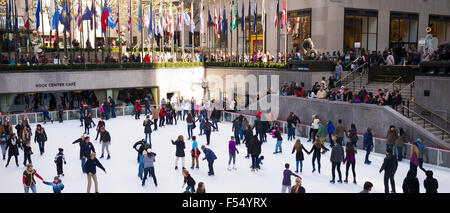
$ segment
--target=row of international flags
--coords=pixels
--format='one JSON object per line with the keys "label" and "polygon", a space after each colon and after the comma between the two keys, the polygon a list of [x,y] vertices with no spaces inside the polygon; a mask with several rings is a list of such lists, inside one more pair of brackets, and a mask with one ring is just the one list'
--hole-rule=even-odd
{"label": "row of international flags", "polygon": [[[194,5],[192,0],[189,12],[184,9],[183,3],[176,10],[176,19],[173,14],[172,4],[170,1],[167,6],[163,8],[163,3],[159,4],[158,18],[153,7],[153,2],[152,0],[147,14],[141,7],[141,2],[139,2],[139,10],[137,19],[139,32],[141,32],[144,25],[148,27],[148,33],[149,37],[163,35],[166,31],[170,37],[174,33],[176,21],[180,32],[184,32],[184,25],[189,26],[191,32],[194,32],[196,27],[194,19]],[[245,31],[245,17],[244,10],[245,0],[242,1],[241,8],[242,18],[239,18],[238,5],[236,0],[230,6],[230,16],[231,20],[229,30],[225,2],[221,13],[221,6],[214,5],[213,14],[208,3],[208,19],[207,24],[214,27],[215,34],[225,33],[237,29],[240,21],[241,31]],[[72,18],[69,9],[69,1],[65,0],[61,12],[58,6],[53,0],[50,0],[50,5],[49,14],[51,14],[52,24],[52,29],[57,30],[59,24],[65,25],[64,29],[70,33],[70,25]],[[85,21],[90,21],[90,30],[94,30],[94,24],[97,20],[98,15],[94,0],[91,0],[91,5],[85,5],[84,11],[82,1],[78,0],[77,6],[77,11],[73,16],[79,31],[83,31],[82,23]],[[105,0],[99,18],[102,31],[105,34],[108,28],[115,29],[119,33],[119,7],[114,15],[110,6]],[[18,31],[17,10],[16,4],[14,4],[15,16],[13,21],[12,12],[12,5],[11,0],[8,0],[6,14],[7,30],[11,30],[14,24],[14,33]],[[253,0],[253,28],[250,17],[252,16],[252,0],[248,0],[248,28],[257,33],[257,0]],[[281,13],[280,25],[282,29],[286,26],[289,33],[291,31],[289,22],[287,15],[286,0],[283,0],[283,7]],[[42,5],[42,0],[38,0],[35,14],[36,20],[35,29],[38,31],[41,25],[40,20]],[[29,15],[28,0],[23,0],[25,4],[24,25],[27,30],[31,28]],[[202,3],[200,3],[199,13],[200,31],[203,34],[205,21],[203,12],[204,8]],[[279,0],[276,0],[274,7],[276,10],[274,17],[274,25],[277,26],[279,11]],[[131,6],[129,3],[128,8],[128,33],[130,30],[132,21]],[[266,12],[265,7],[265,0],[262,0],[262,13],[261,20],[264,27],[265,25],[265,16]],[[143,19],[146,15],[146,20]]]}

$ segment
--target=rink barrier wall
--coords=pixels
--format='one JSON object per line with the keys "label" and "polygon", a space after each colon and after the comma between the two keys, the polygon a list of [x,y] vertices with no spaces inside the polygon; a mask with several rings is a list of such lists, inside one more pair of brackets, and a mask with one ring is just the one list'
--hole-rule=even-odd
{"label": "rink barrier wall", "polygon": [[[424,163],[425,163],[441,167],[450,168],[450,150],[426,146],[424,149]],[[244,116],[250,123],[254,123],[256,116],[247,114],[231,112],[227,111],[222,111],[222,120],[224,121],[231,122],[240,115]],[[381,154],[385,154],[386,148],[386,138],[373,137],[374,141],[374,145],[372,148],[372,152]],[[296,127],[296,136],[307,138],[309,137],[309,133],[311,126],[306,124],[298,123]],[[411,149],[412,143],[409,142],[404,145],[403,151],[405,160],[409,160],[409,157],[411,153]],[[357,148],[363,151],[363,135],[358,133],[358,139]],[[287,122],[284,120],[275,120],[281,125],[283,133],[287,133]],[[344,143],[349,142],[348,138],[346,136],[344,139]],[[329,143],[327,136],[326,143]],[[396,149],[394,149],[394,153],[396,154]]]}

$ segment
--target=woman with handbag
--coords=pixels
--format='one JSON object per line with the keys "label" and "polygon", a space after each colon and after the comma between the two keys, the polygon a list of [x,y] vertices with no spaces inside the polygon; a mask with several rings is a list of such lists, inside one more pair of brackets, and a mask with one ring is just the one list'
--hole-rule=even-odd
{"label": "woman with handbag", "polygon": [[193,140],[191,153],[192,159],[192,163],[191,170],[192,168],[193,170],[196,163],[196,167],[195,168],[199,169],[199,161],[198,159],[201,153],[201,152],[198,147],[198,144],[196,140],[196,136],[192,136],[192,140]]}

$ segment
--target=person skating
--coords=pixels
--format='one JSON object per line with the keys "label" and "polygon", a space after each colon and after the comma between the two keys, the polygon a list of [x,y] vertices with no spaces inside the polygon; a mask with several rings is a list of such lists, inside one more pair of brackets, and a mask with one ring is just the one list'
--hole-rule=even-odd
{"label": "person skating", "polygon": [[84,118],[83,116],[84,122],[85,130],[84,134],[89,135],[89,132],[90,124],[93,122],[91,117],[87,110],[85,112]]}
{"label": "person skating", "polygon": [[336,141],[342,144],[344,141],[345,133],[346,131],[342,123],[342,120],[340,119],[339,118],[337,126],[335,128],[335,132],[334,132],[336,136]]}
{"label": "person skating", "polygon": [[296,183],[294,186],[292,186],[290,193],[306,193],[305,190],[305,189],[302,185],[302,179],[303,178],[299,177],[295,179]]}
{"label": "person skating", "polygon": [[283,172],[282,188],[281,193],[287,193],[291,192],[291,176],[300,177],[294,173],[289,169],[290,167],[290,166],[287,162],[285,165],[285,170]]}
{"label": "person skating", "polygon": [[402,161],[403,159],[403,149],[405,142],[406,144],[406,139],[404,135],[404,131],[403,128],[398,128],[396,137],[397,135],[395,142],[395,148],[397,155],[398,161]]}
{"label": "person skating", "polygon": [[2,159],[5,160],[6,158],[6,151],[7,139],[5,134],[4,132],[0,134],[0,145],[2,153]]}
{"label": "person skating", "polygon": [[43,123],[46,124],[47,119],[53,123],[53,120],[49,117],[49,113],[48,109],[44,106],[42,106],[42,109],[37,112],[41,112],[43,115]]}
{"label": "person skating", "polygon": [[294,140],[295,138],[295,132],[297,123],[300,123],[300,119],[292,112],[291,111],[287,119],[288,137],[288,141]]}
{"label": "person skating", "polygon": [[232,131],[234,132],[234,136],[236,140],[236,144],[240,144],[240,135],[239,135],[242,128],[242,123],[241,116],[240,116],[236,118],[232,121]]}
{"label": "person skating", "polygon": [[356,179],[355,164],[356,160],[355,157],[356,151],[354,147],[351,143],[352,142],[347,142],[345,152],[345,157],[343,163],[346,164],[346,177],[344,181],[346,183],[348,183],[348,175],[350,166],[351,166],[353,175],[353,183],[356,184],[357,184]]}
{"label": "person skating", "polygon": [[101,120],[99,120],[97,126],[96,130],[97,132],[96,136],[95,141],[97,141],[98,137],[100,134],[102,128],[105,128],[105,123],[104,118],[102,115]]}
{"label": "person skating", "polygon": [[244,143],[246,147],[247,151],[247,156],[246,154],[245,158],[249,158],[250,157],[249,146],[250,148],[250,143],[253,137],[253,132],[252,127],[249,123],[247,127],[247,128],[244,132],[244,139],[242,143]]}
{"label": "person skating", "polygon": [[57,107],[58,113],[59,123],[62,123],[63,121],[64,108],[62,104],[59,102],[58,101]]}
{"label": "person skating", "polygon": [[208,118],[206,118],[204,123],[203,126],[202,126],[206,136],[207,145],[210,145],[210,137],[212,129],[215,129],[215,126],[210,122]]}
{"label": "person skating", "polygon": [[31,129],[27,128],[24,128],[22,132],[22,141],[21,139],[22,144],[21,144],[23,148],[25,147],[27,143],[31,143]]}
{"label": "person skating", "polygon": [[195,167],[195,168],[199,169],[199,161],[198,159],[201,153],[200,149],[199,151],[198,142],[196,140],[196,136],[192,136],[192,150],[191,148],[192,164],[191,169],[194,169],[194,165]]}
{"label": "person skating", "polygon": [[140,119],[140,115],[142,110],[142,106],[140,102],[141,101],[136,101],[135,106],[136,113],[135,115],[135,119],[138,120]]}
{"label": "person skating", "polygon": [[216,128],[212,131],[218,131],[218,122],[220,119],[221,115],[220,111],[218,111],[215,107],[211,113],[211,116],[210,116],[212,123],[215,127]]}
{"label": "person skating", "polygon": [[144,166],[143,164],[144,170],[144,175],[142,181],[142,186],[144,186],[148,175],[150,175],[153,179],[156,188],[157,186],[157,181],[155,173],[154,165],[156,154],[150,151],[148,153],[145,151],[143,152],[143,156]]}
{"label": "person skating", "polygon": [[39,124],[38,123],[35,133],[34,141],[35,143],[37,142],[39,146],[40,154],[41,156],[45,151],[45,143],[47,140],[47,135],[44,128]]}
{"label": "person skating", "polygon": [[86,171],[87,175],[88,182],[87,189],[87,193],[90,193],[91,183],[91,178],[94,182],[95,186],[95,192],[98,193],[98,185],[96,173],[96,167],[98,167],[104,171],[106,175],[106,170],[96,157],[96,153],[94,152],[93,151],[90,155],[89,159],[86,162],[84,166],[84,170]]}
{"label": "person skating", "polygon": [[63,152],[64,152],[64,149],[62,148],[58,148],[59,152],[56,155],[54,161],[56,165],[57,169],[57,175],[60,176],[60,175],[64,176],[63,167],[63,163],[66,164],[65,156]]}
{"label": "person skating", "polygon": [[386,156],[380,169],[379,172],[380,174],[383,170],[385,171],[384,176],[384,181],[385,193],[389,193],[389,187],[388,182],[390,181],[392,191],[390,192],[394,193],[396,192],[395,187],[395,183],[394,176],[396,172],[398,164],[397,160],[395,155],[392,154],[392,150],[390,148],[386,149]]}
{"label": "person skating", "polygon": [[204,116],[201,112],[198,116],[197,120],[194,121],[197,122],[198,120],[199,124],[199,129],[200,133],[199,134],[200,136],[203,135],[203,132],[204,128],[203,127],[206,121]]}
{"label": "person skating", "polygon": [[187,191],[190,191],[191,193],[195,193],[195,185],[196,183],[194,179],[190,175],[188,170],[182,170],[182,174],[184,178],[184,181],[182,187],[183,189],[186,184],[188,186],[184,189]]}
{"label": "person skating", "polygon": [[331,120],[328,120],[327,123],[327,131],[329,138],[330,147],[333,147],[334,145],[334,140],[331,138],[334,136],[335,128]]}
{"label": "person skating", "polygon": [[355,124],[351,124],[351,127],[349,131],[348,130],[348,134],[347,136],[350,140],[353,146],[356,147],[357,147],[357,143],[358,139],[356,126]]}
{"label": "person skating", "polygon": [[23,149],[18,139],[14,133],[13,133],[11,138],[7,140],[5,149],[5,153],[7,151],[8,153],[8,157],[7,162],[5,167],[8,167],[10,161],[13,156],[14,156],[17,168],[18,167],[19,167],[18,161],[19,149]]}
{"label": "person skating", "polygon": [[23,173],[23,177],[22,180],[24,188],[25,193],[29,193],[30,188],[32,192],[35,193],[37,192],[36,187],[36,182],[34,178],[35,176],[44,181],[44,179],[39,175],[35,169],[33,169],[33,165],[31,163],[26,165],[26,169]]}
{"label": "person skating", "polygon": [[370,159],[369,161],[369,156],[371,152],[373,145],[373,137],[372,133],[371,128],[367,128],[367,132],[365,133],[363,139],[363,149],[366,150],[365,160],[364,163],[370,165],[371,163]]}
{"label": "person skating", "polygon": [[15,127],[17,135],[20,141],[21,139],[22,141],[22,134],[23,130],[25,127],[23,124],[22,120],[19,120],[17,125]]}
{"label": "person skating", "polygon": [[109,147],[111,144],[111,137],[108,131],[106,131],[104,127],[101,130],[100,136],[100,140],[99,143],[102,144],[102,155],[100,157],[101,160],[104,156],[104,152],[105,148],[106,148],[108,156],[107,155],[107,159],[108,161],[111,157],[110,154]]}
{"label": "person skating", "polygon": [[53,182],[49,182],[43,181],[43,183],[47,185],[52,186],[53,192],[56,193],[61,193],[64,188],[64,184],[63,186],[61,179],[60,180],[59,176],[55,176]]}
{"label": "person skating", "polygon": [[206,193],[205,186],[203,182],[199,182],[198,185],[198,187],[196,191],[194,192],[197,193]]}
{"label": "person skating", "polygon": [[165,105],[162,105],[162,106],[158,114],[159,114],[159,127],[165,126],[164,125],[165,121],[166,111]]}
{"label": "person skating", "polygon": [[411,148],[410,161],[410,170],[412,170],[416,172],[417,174],[417,168],[419,164],[419,148],[417,142],[412,142]]}
{"label": "person skating", "polygon": [[425,147],[427,146],[422,144],[422,141],[419,137],[416,141],[417,146],[419,151],[418,161],[418,165],[421,170],[426,173],[428,171],[424,169],[423,166],[425,151]]}
{"label": "person skating", "polygon": [[138,163],[139,161],[139,156],[141,156],[144,150],[145,152],[146,150],[151,148],[151,145],[146,143],[144,139],[143,139],[138,141],[133,145],[133,149],[135,149],[137,151],[138,155],[137,160],[138,158]]}
{"label": "person skating", "polygon": [[277,140],[274,154],[281,153],[282,153],[282,143],[283,139],[281,135],[281,129],[277,128],[279,127],[277,126],[274,131],[274,133],[273,138],[277,138],[275,139]]}
{"label": "person skating", "polygon": [[145,142],[150,144],[151,147],[151,140],[152,126],[154,123],[150,120],[150,116],[148,115],[147,114],[146,118],[143,123],[144,129],[145,138]]}
{"label": "person skating", "polygon": [[207,160],[208,164],[209,171],[208,172],[208,176],[213,176],[214,174],[213,164],[214,162],[217,158],[215,154],[211,149],[207,148],[203,145],[202,145],[201,149],[205,155],[205,157],[201,160]]}
{"label": "person skating", "polygon": [[[232,170],[230,169],[236,170],[236,164],[235,166],[236,157],[236,153],[239,154],[239,152],[237,148],[236,149],[236,144],[234,136],[231,136],[231,140],[229,142],[229,155],[228,168],[226,168],[230,171]],[[232,160],[233,162],[233,166],[231,169],[230,166]]]}
{"label": "person skating", "polygon": [[152,110],[152,116],[154,127],[153,131],[157,131],[158,125],[159,111],[155,105]]}
{"label": "person skating", "polygon": [[188,113],[188,115],[186,119],[187,126],[188,136],[188,140],[190,140],[192,138],[193,134],[193,130],[195,126],[195,121],[191,113]]}
{"label": "person skating", "polygon": [[397,136],[395,126],[391,125],[387,133],[386,140],[386,149],[388,149],[388,148],[392,150],[394,150],[395,140],[396,142]]}
{"label": "person skating", "polygon": [[116,106],[114,99],[111,98],[111,96],[107,97],[109,98],[110,107],[111,111],[111,118],[116,118],[115,108]]}
{"label": "person skating", "polygon": [[316,137],[323,146],[324,144],[324,143],[328,134],[327,127],[325,125],[324,126],[320,120],[318,123],[319,127],[317,131]]}
{"label": "person skating", "polygon": [[308,142],[311,142],[311,139],[313,143],[315,142],[317,134],[319,128],[319,124],[320,120],[318,119],[318,115],[316,114],[314,114],[312,120],[309,137]]}
{"label": "person skating", "polygon": [[409,170],[405,179],[404,180],[402,185],[403,193],[420,193],[420,186],[419,181],[417,177],[417,169],[416,171],[412,170]]}
{"label": "person skating", "polygon": [[367,181],[364,183],[363,190],[360,192],[358,193],[370,193],[373,187],[373,184],[371,182]]}
{"label": "person skating", "polygon": [[94,145],[90,142],[90,138],[88,135],[81,144],[80,147],[81,161],[81,165],[83,173],[87,173],[85,169],[85,165],[86,161],[90,158],[91,154],[92,153],[90,152],[95,153],[95,149]]}
{"label": "person skating", "polygon": [[318,172],[320,175],[321,162],[320,164],[321,154],[321,149],[328,150],[326,147],[317,140],[313,143],[313,145],[308,153],[308,155],[312,153],[313,153],[312,162],[313,169],[312,172],[313,173],[316,171],[315,162],[317,158],[318,168]]}
{"label": "person skating", "polygon": [[249,147],[249,152],[251,156],[251,160],[252,164],[251,166],[251,170],[253,173],[256,169],[257,172],[259,168],[258,161],[259,156],[261,153],[261,146],[262,142],[259,140],[257,135],[254,135],[250,142]]}
{"label": "person skating", "polygon": [[85,137],[83,134],[82,136],[73,142],[71,143],[74,144],[78,143],[80,147],[80,159],[81,161],[82,157],[81,147],[85,139]]}
{"label": "person skating", "polygon": [[336,143],[336,144],[331,150],[330,160],[332,164],[332,180],[329,182],[334,184],[335,182],[335,170],[337,169],[339,177],[338,183],[342,183],[342,177],[340,168],[340,164],[343,162],[344,158],[344,150],[340,143]]}
{"label": "person skating", "polygon": [[171,143],[176,146],[176,150],[175,157],[176,155],[175,166],[175,170],[179,169],[178,168],[178,161],[181,159],[182,168],[184,171],[185,167],[185,144],[184,139],[182,135],[179,135],[176,141],[171,140]]}
{"label": "person skating", "polygon": [[264,140],[264,123],[262,122],[260,117],[257,117],[257,118],[254,123],[253,128],[254,129],[256,130],[256,135],[260,136],[259,137],[259,139],[262,143]]}
{"label": "person skating", "polygon": [[[293,147],[291,155],[292,153],[293,155],[295,151],[296,155],[296,169],[295,173],[302,172],[304,156],[303,152],[304,150],[307,154],[308,152],[305,147],[301,144],[301,140],[299,139],[297,139]],[[300,165],[300,170],[299,169],[299,163]]]}
{"label": "person skating", "polygon": [[27,143],[23,150],[24,152],[24,160],[23,165],[26,166],[27,162],[31,164],[32,163],[31,159],[31,155],[33,154],[31,146],[31,143]]}
{"label": "person skating", "polygon": [[429,171],[426,171],[426,176],[427,176],[425,180],[424,181],[424,187],[426,191],[426,193],[438,193],[437,188],[438,190],[438,181],[434,178],[433,177],[433,172],[431,170],[427,170]]}

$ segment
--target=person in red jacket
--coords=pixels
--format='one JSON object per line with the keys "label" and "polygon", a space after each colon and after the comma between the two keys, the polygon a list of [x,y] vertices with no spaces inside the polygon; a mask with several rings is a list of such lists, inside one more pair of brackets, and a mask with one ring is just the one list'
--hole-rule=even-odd
{"label": "person in red jacket", "polygon": [[97,129],[96,127],[97,134],[95,139],[97,142],[98,137],[100,133],[100,129],[101,131],[102,127],[105,127],[105,123],[104,118],[105,117],[101,116],[101,120],[99,122],[98,120]]}
{"label": "person in red jacket", "polygon": [[146,56],[144,58],[145,63],[151,63],[151,60],[148,54],[146,54]]}
{"label": "person in red jacket", "polygon": [[23,173],[23,180],[22,180],[24,187],[25,193],[29,193],[29,189],[31,188],[32,192],[35,193],[36,193],[36,185],[35,187],[36,182],[34,178],[34,175],[43,181],[45,180],[33,169],[33,168],[32,164],[27,164],[26,168],[27,168]]}
{"label": "person in red jacket", "polygon": [[165,118],[166,114],[166,110],[164,105],[163,104],[161,110],[160,108],[159,116],[160,118],[159,127],[164,126]]}
{"label": "person in red jacket", "polygon": [[135,111],[136,109],[135,119],[138,120],[140,119],[140,115],[142,110],[142,106],[139,100],[137,100],[135,104]]}

